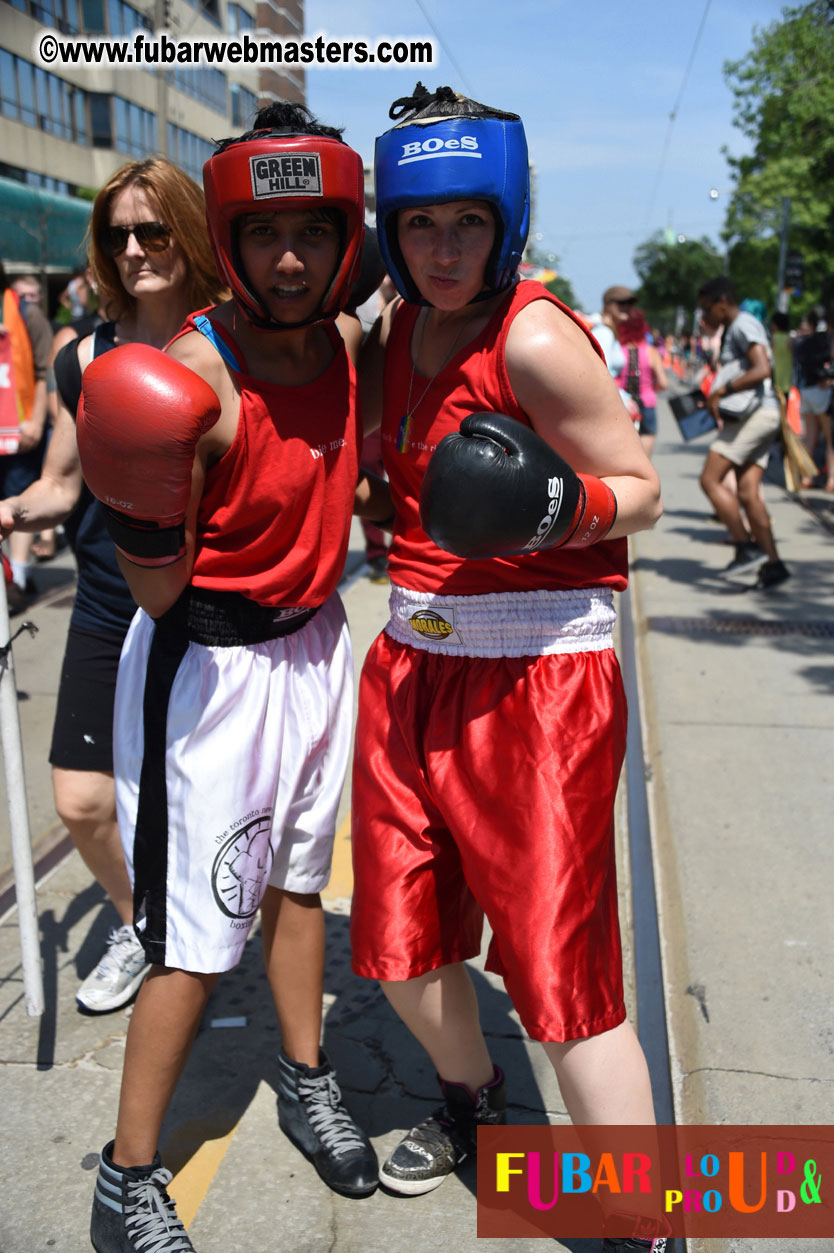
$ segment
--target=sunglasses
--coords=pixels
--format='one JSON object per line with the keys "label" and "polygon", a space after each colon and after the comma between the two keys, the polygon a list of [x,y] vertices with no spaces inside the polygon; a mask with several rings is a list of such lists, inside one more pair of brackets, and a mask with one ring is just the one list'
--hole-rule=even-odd
{"label": "sunglasses", "polygon": [[172,237],[172,231],[170,227],[158,221],[145,221],[130,226],[124,225],[110,226],[103,231],[101,245],[104,252],[111,258],[119,256],[126,250],[131,234],[143,250],[154,253],[161,252],[168,248]]}
{"label": "sunglasses", "polygon": [[612,302],[622,308],[628,308],[635,307],[637,302],[635,298],[625,300],[616,300]]}

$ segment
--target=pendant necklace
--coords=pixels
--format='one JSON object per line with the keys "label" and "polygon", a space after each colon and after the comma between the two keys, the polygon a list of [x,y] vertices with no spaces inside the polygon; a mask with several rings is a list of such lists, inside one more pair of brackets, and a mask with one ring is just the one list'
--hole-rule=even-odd
{"label": "pendant necklace", "polygon": [[[412,419],[417,409],[436,379],[451,359],[463,331],[467,324],[467,320],[462,320],[457,332],[449,348],[440,365],[412,406],[412,395],[416,370],[415,360],[412,364],[406,411],[400,421],[396,443],[397,452],[406,453],[411,441]],[[419,357],[422,346],[428,313],[420,329],[420,340],[414,357]]]}

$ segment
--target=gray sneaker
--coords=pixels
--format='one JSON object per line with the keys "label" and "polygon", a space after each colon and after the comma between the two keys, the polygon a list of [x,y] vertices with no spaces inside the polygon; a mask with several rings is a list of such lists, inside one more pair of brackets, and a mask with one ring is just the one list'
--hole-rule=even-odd
{"label": "gray sneaker", "polygon": [[106,952],[97,965],[80,986],[76,995],[76,1001],[83,1010],[90,1013],[105,1013],[123,1006],[134,996],[150,967],[140,942],[131,926],[125,925],[111,931]]}

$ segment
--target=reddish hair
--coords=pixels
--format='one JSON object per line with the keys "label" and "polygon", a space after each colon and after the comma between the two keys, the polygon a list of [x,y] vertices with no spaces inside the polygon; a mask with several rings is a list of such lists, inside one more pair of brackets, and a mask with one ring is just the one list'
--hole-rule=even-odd
{"label": "reddish hair", "polygon": [[629,310],[628,318],[618,327],[619,340],[623,344],[637,344],[646,339],[650,329],[643,311],[636,307]]}

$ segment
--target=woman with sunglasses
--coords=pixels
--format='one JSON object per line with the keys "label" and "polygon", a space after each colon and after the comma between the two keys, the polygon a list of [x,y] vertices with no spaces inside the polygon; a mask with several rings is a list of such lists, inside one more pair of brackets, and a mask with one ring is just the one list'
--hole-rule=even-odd
{"label": "woman with sunglasses", "polygon": [[119,654],[136,606],[119,568],[101,507],[83,483],[76,441],[75,415],[81,388],[81,373],[95,357],[122,343],[142,343],[162,348],[176,332],[191,309],[204,306],[222,294],[207,235],[203,191],[170,162],[155,158],[130,162],[115,173],[95,198],[89,232],[89,258],[97,281],[100,306],[110,318],[87,337],[67,344],[54,362],[60,400],[55,428],[40,478],[20,495],[0,502],[0,531],[38,531],[63,523],[77,562],[77,588],[61,675],[50,756],[56,808],[82,858],[115,907],[121,923],[111,933],[105,953],[77,991],[78,1003],[83,1012],[106,1013],[128,1002],[150,967],[132,929],[132,897],[117,826],[113,774],[112,739],[113,707]]}
{"label": "woman with sunglasses", "polygon": [[[380,981],[390,1003],[429,1054],[439,1079],[443,1104],[400,1142],[380,1170],[381,1183],[405,1196],[435,1189],[477,1146],[477,1127],[506,1120],[504,1078],[489,1054],[465,962],[480,952],[484,913],[493,930],[486,968],[502,976],[528,1036],[541,1041],[575,1123],[652,1123],[653,1109],[646,1063],[624,1007],[613,838],[614,799],[624,751],[626,703],[612,642],[613,592],[627,586],[626,535],[652,526],[660,513],[659,484],[588,330],[539,283],[516,279],[529,222],[528,154],[521,119],[441,89],[431,94],[420,86],[391,108],[396,124],[376,141],[377,238],[400,298],[391,303],[367,341],[368,406],[380,391],[382,448],[396,512],[390,556],[390,620],[368,653],[362,672],[354,758],[352,840],[355,884],[350,921],[354,972]],[[605,1249],[662,1249],[661,1240],[631,1243],[611,1237]]]}

